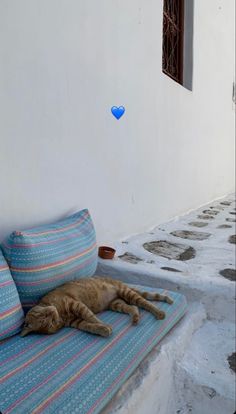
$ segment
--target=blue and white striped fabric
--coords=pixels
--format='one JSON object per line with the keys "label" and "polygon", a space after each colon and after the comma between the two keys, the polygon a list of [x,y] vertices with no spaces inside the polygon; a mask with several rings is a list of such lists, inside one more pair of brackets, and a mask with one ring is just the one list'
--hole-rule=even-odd
{"label": "blue and white striped fabric", "polygon": [[[31,334],[23,338],[18,336],[0,342],[0,411],[5,414],[98,414],[102,410],[145,357],[183,316],[186,310],[186,300],[181,294],[170,292],[165,292],[174,299],[174,304],[170,305],[162,302],[155,303],[158,307],[166,312],[166,319],[157,321],[152,314],[142,310],[140,322],[137,326],[132,326],[128,315],[107,311],[98,316],[105,322],[112,325],[113,333],[109,338],[104,338],[70,328],[65,328],[53,335],[47,335]],[[153,291],[153,289],[145,287],[145,290]],[[158,293],[164,293],[162,289],[158,289]]]}
{"label": "blue and white striped fabric", "polygon": [[39,299],[47,293],[63,283],[83,277],[88,277],[94,275],[97,265],[97,252],[95,231],[91,217],[87,209],[85,209],[77,213],[53,224],[42,226],[24,231],[14,232],[2,243],[2,249],[11,271],[14,280],[17,287],[23,308],[27,310],[38,302]]}
{"label": "blue and white striped fabric", "polygon": [[0,249],[0,340],[7,338],[19,332],[22,324],[24,316],[18,293],[15,284],[13,280],[8,266]]}

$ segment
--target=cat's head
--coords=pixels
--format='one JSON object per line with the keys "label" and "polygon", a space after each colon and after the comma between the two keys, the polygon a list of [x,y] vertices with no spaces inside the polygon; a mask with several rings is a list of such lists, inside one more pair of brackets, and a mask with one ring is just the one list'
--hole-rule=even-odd
{"label": "cat's head", "polygon": [[37,305],[30,309],[26,316],[24,326],[21,332],[21,336],[26,336],[29,332],[34,332],[46,334],[51,334],[56,332],[62,325],[62,321],[55,306],[43,306]]}

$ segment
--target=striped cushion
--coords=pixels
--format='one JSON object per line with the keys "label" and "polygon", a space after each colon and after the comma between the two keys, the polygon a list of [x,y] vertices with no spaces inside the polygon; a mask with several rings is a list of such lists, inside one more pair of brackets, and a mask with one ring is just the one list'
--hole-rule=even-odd
{"label": "striped cushion", "polygon": [[11,336],[19,332],[21,326],[23,322],[23,312],[18,293],[15,284],[13,280],[8,266],[0,249],[0,340]]}
{"label": "striped cushion", "polygon": [[15,281],[24,310],[27,310],[35,304],[40,298],[51,290],[64,283],[82,277],[92,276],[95,272],[97,264],[97,253],[95,232],[89,212],[85,209],[63,220],[56,222],[55,224],[47,225],[20,232],[14,232],[2,243],[2,248],[9,265],[14,281]]}
{"label": "striped cushion", "polygon": [[[44,335],[32,334],[23,338],[17,336],[0,343],[0,410],[5,414],[22,414],[26,413],[37,414],[69,414],[90,414],[99,413],[133,372],[144,358],[160,341],[185,313],[186,303],[184,296],[177,293],[169,292],[170,296],[174,299],[174,304],[159,303],[159,307],[166,312],[166,319],[157,321],[152,314],[141,310],[141,320],[137,326],[132,326],[128,315],[107,311],[99,315],[102,320],[112,325],[114,333],[108,338],[104,338],[70,328],[65,328],[53,335]],[[145,290],[153,290],[146,287]],[[161,294],[164,290],[158,290]]]}

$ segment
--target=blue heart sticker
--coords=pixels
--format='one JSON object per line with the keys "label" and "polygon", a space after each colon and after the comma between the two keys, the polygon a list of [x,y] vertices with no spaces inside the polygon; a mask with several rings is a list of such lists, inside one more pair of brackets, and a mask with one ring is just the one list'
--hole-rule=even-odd
{"label": "blue heart sticker", "polygon": [[125,108],[122,106],[118,107],[114,106],[111,109],[111,111],[114,117],[118,120],[122,117],[125,111]]}

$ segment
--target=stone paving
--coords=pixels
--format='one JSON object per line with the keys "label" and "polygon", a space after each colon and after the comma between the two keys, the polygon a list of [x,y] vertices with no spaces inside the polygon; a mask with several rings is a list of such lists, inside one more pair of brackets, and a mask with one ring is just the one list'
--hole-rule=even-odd
{"label": "stone paving", "polygon": [[[183,357],[178,363],[172,373],[176,381],[174,394],[177,408],[173,413],[211,414],[234,414],[235,384],[235,292],[236,271],[235,267],[236,219],[235,196],[230,195],[168,222],[158,226],[148,232],[130,237],[125,240],[115,243],[116,255],[113,261],[99,259],[98,273],[111,276],[129,283],[160,287],[172,290],[178,290],[185,294],[190,305],[203,306],[205,316],[193,332]],[[192,326],[197,318],[195,312],[190,312],[187,321]],[[159,414],[172,414],[172,411],[164,412]],[[120,410],[119,413],[128,412]]]}
{"label": "stone paving", "polygon": [[[163,272],[181,273],[181,277],[210,279],[226,277],[228,272],[231,281],[236,279],[235,261],[234,257],[236,237],[235,234],[235,226],[236,218],[232,218],[232,212],[235,216],[235,201],[232,195],[229,200],[211,203],[207,206],[191,212],[159,226],[143,234],[134,236],[120,242],[115,243],[115,247],[117,251],[116,257],[113,261],[113,267],[121,265],[121,261],[134,265],[138,265],[139,270],[154,272],[160,276],[166,277]],[[204,221],[198,221],[199,216]],[[196,228],[205,229],[200,231]]]}

